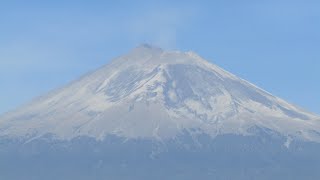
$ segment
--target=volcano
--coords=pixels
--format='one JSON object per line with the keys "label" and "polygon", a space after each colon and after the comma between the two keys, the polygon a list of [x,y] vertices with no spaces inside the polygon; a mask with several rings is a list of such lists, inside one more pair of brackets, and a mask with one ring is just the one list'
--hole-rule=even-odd
{"label": "volcano", "polygon": [[320,172],[316,169],[320,167],[320,117],[304,110],[283,100],[205,60],[194,52],[167,51],[160,48],[144,44],[134,49],[127,54],[116,58],[108,64],[93,72],[89,73],[65,86],[39,98],[15,110],[0,116],[0,174],[6,179],[147,179],[315,179],[320,178]]}

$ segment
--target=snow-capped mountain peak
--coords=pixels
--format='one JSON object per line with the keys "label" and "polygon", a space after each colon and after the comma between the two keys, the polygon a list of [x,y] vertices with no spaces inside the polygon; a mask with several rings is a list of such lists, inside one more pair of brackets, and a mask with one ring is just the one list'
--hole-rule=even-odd
{"label": "snow-capped mountain peak", "polygon": [[50,134],[62,139],[70,139],[81,136],[88,136],[103,140],[107,135],[114,135],[127,138],[140,138],[161,140],[174,138],[183,132],[208,134],[212,137],[225,134],[238,134],[246,136],[257,135],[251,130],[257,127],[281,134],[282,136],[309,141],[320,141],[320,125],[318,117],[267,93],[267,92],[205,60],[193,52],[166,51],[162,49],[148,45],[141,45],[125,55],[115,59],[109,64],[60,89],[38,99],[25,106],[6,114],[0,118],[0,136],[21,137],[30,137],[35,138]]}

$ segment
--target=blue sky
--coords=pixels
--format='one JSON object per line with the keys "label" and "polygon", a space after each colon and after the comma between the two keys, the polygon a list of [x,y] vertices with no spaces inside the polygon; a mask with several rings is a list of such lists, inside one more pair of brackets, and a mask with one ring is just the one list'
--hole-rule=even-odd
{"label": "blue sky", "polygon": [[65,84],[85,73],[109,62],[112,58],[123,54],[139,44],[144,43],[150,43],[168,49],[191,50],[196,52],[208,60],[278,96],[313,112],[320,114],[320,0],[262,0],[256,1],[245,0],[171,1],[94,1],[68,0],[45,1],[0,1],[0,113],[10,110],[36,97]]}

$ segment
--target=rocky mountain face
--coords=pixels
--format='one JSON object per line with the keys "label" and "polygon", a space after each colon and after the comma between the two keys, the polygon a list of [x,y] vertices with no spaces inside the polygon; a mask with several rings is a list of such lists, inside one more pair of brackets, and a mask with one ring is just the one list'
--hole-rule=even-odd
{"label": "rocky mountain face", "polygon": [[64,87],[39,98],[24,106],[0,116],[0,172],[7,179],[20,179],[25,176],[29,179],[271,179],[318,179],[320,174],[317,170],[320,165],[320,118],[314,114],[305,111],[208,62],[193,52],[166,51],[149,45],[141,45],[125,55],[115,59],[109,64],[84,76]]}

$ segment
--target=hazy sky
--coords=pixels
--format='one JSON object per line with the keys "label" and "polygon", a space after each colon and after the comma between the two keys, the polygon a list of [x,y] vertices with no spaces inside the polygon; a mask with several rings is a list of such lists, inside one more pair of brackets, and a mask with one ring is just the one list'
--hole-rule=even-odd
{"label": "hazy sky", "polygon": [[0,2],[0,113],[5,112],[53,89],[67,83],[83,74],[109,62],[112,58],[123,54],[139,44],[144,43],[150,43],[167,49],[192,50],[214,63],[280,97],[320,115],[320,0],[240,0],[176,1],[125,1],[64,0],[46,1],[21,1],[9,0]]}

